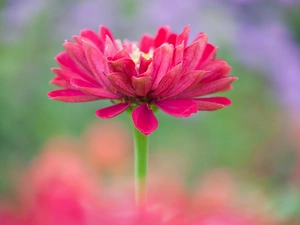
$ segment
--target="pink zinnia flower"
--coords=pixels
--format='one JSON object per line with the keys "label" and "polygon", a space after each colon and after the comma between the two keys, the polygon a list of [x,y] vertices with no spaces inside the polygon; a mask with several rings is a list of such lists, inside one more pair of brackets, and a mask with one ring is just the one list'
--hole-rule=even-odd
{"label": "pink zinnia flower", "polygon": [[160,27],[155,38],[145,34],[138,43],[114,39],[110,31],[102,25],[98,34],[88,29],[81,31],[80,36],[74,36],[75,43],[67,40],[63,45],[66,51],[59,54],[55,57],[60,67],[51,69],[57,76],[50,82],[63,88],[63,89],[51,91],[48,95],[51,99],[67,102],[82,102],[105,99],[110,99],[114,105],[96,110],[96,115],[101,118],[111,118],[131,107],[132,111],[132,120],[137,129],[145,135],[149,134],[157,128],[158,122],[153,111],[156,107],[169,114],[176,117],[187,117],[200,110],[210,111],[217,110],[230,105],[230,99],[223,97],[201,97],[206,95],[230,89],[230,84],[237,78],[229,76],[231,68],[224,60],[214,58],[218,49],[213,45],[207,42],[207,36],[203,33],[199,33],[189,46],[188,42],[190,27],[186,26],[180,34],[172,33],[168,27]]}

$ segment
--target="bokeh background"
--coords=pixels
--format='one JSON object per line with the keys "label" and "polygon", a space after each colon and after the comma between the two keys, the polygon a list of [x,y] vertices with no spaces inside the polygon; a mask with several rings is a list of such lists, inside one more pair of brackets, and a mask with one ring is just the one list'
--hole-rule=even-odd
{"label": "bokeh background", "polygon": [[[97,119],[93,112],[109,102],[100,102],[69,104],[48,100],[46,93],[56,88],[48,84],[53,75],[49,69],[56,66],[54,56],[62,50],[62,41],[80,33],[80,29],[89,28],[97,31],[101,23],[110,28],[117,39],[139,40],[143,33],[155,34],[158,26],[169,25],[173,31],[180,32],[187,23],[191,25],[191,39],[200,31],[207,33],[211,43],[219,46],[218,57],[226,60],[232,67],[232,74],[240,79],[234,83],[234,89],[224,95],[232,99],[232,106],[216,112],[201,112],[186,119],[177,119],[158,112],[159,129],[150,136],[149,176],[159,185],[168,183],[165,179],[170,177],[180,183],[186,193],[194,193],[207,186],[212,192],[203,192],[210,202],[224,194],[227,203],[233,201],[241,208],[252,210],[256,208],[275,224],[300,224],[300,4],[299,0],[152,0],[147,1],[129,0],[106,1],[102,0],[26,0],[0,0],[0,195],[5,209],[23,200],[26,196],[24,184],[35,184],[34,177],[43,177],[50,171],[71,170],[72,164],[67,159],[77,156],[83,165],[97,174],[93,181],[99,180],[112,189],[122,186],[117,182],[131,183],[133,178],[131,127],[131,121],[126,113],[108,121]],[[125,192],[126,187],[117,189],[116,193]],[[41,171],[39,175],[32,175],[33,171]],[[227,186],[238,188],[236,193]],[[169,185],[169,191],[175,188]],[[82,182],[80,177],[76,182]]]}

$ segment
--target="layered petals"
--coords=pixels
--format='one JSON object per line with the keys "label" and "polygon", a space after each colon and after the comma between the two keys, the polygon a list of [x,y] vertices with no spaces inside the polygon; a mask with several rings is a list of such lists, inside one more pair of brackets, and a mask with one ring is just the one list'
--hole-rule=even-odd
{"label": "layered petals", "polygon": [[198,110],[198,102],[192,99],[166,99],[168,100],[163,100],[155,101],[154,104],[156,106],[164,112],[170,115],[177,117],[189,117],[192,113],[196,113]]}
{"label": "layered petals", "polygon": [[151,133],[157,129],[158,125],[158,121],[149,105],[147,103],[143,103],[132,111],[132,119],[135,126],[139,131],[145,135],[147,135]]}
{"label": "layered petals", "polygon": [[101,118],[111,118],[121,113],[129,107],[134,109],[132,113],[132,119],[135,125],[145,136],[157,129],[158,123],[151,107],[156,107],[166,113],[176,117],[188,117],[199,110],[212,111],[231,105],[230,99],[223,97],[204,97],[207,95],[230,90],[232,83],[238,78],[229,76],[231,68],[223,59],[215,59],[217,47],[209,43],[206,33],[199,33],[189,45],[188,41],[190,34],[190,26],[186,26],[179,34],[172,32],[168,26],[158,28],[155,36],[144,34],[139,42],[115,40],[109,29],[102,25],[97,33],[89,29],[82,30],[79,35],[72,36],[74,41],[66,41],[63,45],[66,50],[55,57],[60,67],[51,69],[57,75],[51,80],[52,84],[59,86],[62,90],[51,91],[48,95],[50,99],[68,102],[81,102],[105,99],[111,99],[114,104],[117,100],[122,102],[96,111],[96,115]]}
{"label": "layered petals", "polygon": [[96,116],[102,118],[111,118],[116,116],[123,112],[130,106],[130,102],[127,102],[123,103],[119,103],[105,108],[99,109],[95,112]]}

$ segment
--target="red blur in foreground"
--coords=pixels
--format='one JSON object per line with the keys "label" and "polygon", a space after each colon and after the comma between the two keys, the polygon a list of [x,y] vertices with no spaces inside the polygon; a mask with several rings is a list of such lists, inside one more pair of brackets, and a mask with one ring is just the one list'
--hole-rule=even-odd
{"label": "red blur in foreground", "polygon": [[101,118],[112,118],[129,108],[133,109],[132,114],[132,120],[137,129],[145,135],[152,133],[159,125],[153,111],[156,107],[170,115],[177,117],[188,117],[199,110],[211,111],[220,109],[230,105],[231,101],[224,97],[201,97],[214,93],[231,89],[231,84],[237,78],[228,76],[232,68],[223,60],[215,59],[217,48],[208,42],[207,34],[199,33],[189,46],[188,43],[190,27],[186,26],[180,34],[173,33],[167,26],[159,28],[155,37],[143,35],[139,43],[134,42],[115,40],[108,28],[101,26],[98,34],[88,29],[82,30],[79,36],[74,36],[75,43],[67,41],[63,44],[65,51],[58,54],[55,59],[61,67],[51,69],[57,76],[50,82],[64,89],[55,90],[48,93],[49,98],[66,102],[82,102],[105,99],[110,99],[114,104],[108,107],[96,110],[96,115]]}
{"label": "red blur in foreground", "polygon": [[[108,148],[111,141],[110,134],[116,142],[123,142],[127,130],[112,122],[109,133],[105,128],[109,125],[95,124],[84,134],[84,142],[63,138],[58,138],[51,140],[45,145],[40,154],[25,173],[23,180],[18,184],[19,194],[17,204],[0,202],[0,225],[136,225],[242,225],[275,225],[268,220],[274,217],[263,210],[263,198],[251,205],[247,204],[236,204],[241,197],[237,182],[230,173],[222,170],[208,173],[200,179],[191,195],[183,186],[183,181],[177,178],[172,178],[172,174],[151,174],[149,181],[149,192],[147,209],[143,211],[136,211],[134,199],[134,189],[131,176],[127,176],[123,171],[132,172],[125,165],[122,170],[114,171],[114,166],[95,167],[87,154],[95,155],[94,151],[87,148],[101,147]],[[115,153],[108,156],[98,152],[95,159],[100,163],[109,156],[112,166],[121,163],[118,154],[124,156],[130,153],[126,150],[127,146],[114,143],[115,148],[122,148],[116,151],[112,149]],[[98,151],[106,152],[110,149],[99,148]],[[106,130],[106,140],[101,138]],[[114,172],[108,174],[110,170]]]}

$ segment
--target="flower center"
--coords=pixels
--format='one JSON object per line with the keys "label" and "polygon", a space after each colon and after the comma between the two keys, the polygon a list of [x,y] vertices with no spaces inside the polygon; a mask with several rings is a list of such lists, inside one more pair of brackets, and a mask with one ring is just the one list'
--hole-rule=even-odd
{"label": "flower center", "polygon": [[140,56],[143,55],[141,56],[148,60],[149,59],[153,57],[153,49],[149,49],[151,50],[147,53],[142,52],[139,47],[135,44],[133,44],[132,47],[132,51],[130,55],[131,59],[133,60],[136,65],[137,69],[139,68],[140,62]]}

